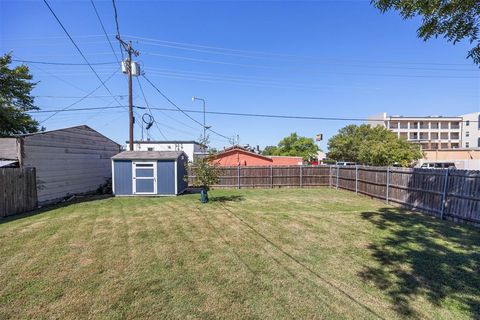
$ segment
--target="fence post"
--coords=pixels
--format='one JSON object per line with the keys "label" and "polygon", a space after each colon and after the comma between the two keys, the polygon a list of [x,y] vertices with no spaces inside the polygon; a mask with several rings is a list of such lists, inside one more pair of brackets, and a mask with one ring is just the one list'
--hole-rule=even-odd
{"label": "fence post", "polygon": [[337,164],[336,169],[337,167],[336,172],[336,189],[338,189],[339,179],[339,167]]}
{"label": "fence post", "polygon": [[238,165],[237,168],[237,176],[238,184],[238,188],[239,190],[241,185],[240,180],[240,165]]}
{"label": "fence post", "polygon": [[332,187],[332,165],[329,165],[329,187]]}
{"label": "fence post", "polygon": [[356,165],[355,168],[355,193],[358,194],[358,165]]}
{"label": "fence post", "polygon": [[446,169],[444,180],[444,184],[443,188],[442,199],[441,207],[440,216],[443,221],[444,218],[444,213],[446,202],[447,193],[448,187],[449,169]]}
{"label": "fence post", "polygon": [[387,166],[386,177],[386,203],[389,204],[389,193],[390,177],[390,168],[391,167]]}
{"label": "fence post", "polygon": [[273,187],[273,166],[270,166],[270,185],[272,189]]}
{"label": "fence post", "polygon": [[300,174],[300,179],[299,184],[300,182],[300,187],[303,188],[303,165],[300,166],[300,171],[299,176]]}

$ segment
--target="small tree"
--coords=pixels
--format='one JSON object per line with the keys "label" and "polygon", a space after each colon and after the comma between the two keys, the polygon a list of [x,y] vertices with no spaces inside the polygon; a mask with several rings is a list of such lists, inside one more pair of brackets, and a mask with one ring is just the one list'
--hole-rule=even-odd
{"label": "small tree", "polygon": [[218,164],[213,163],[209,161],[209,157],[204,157],[195,160],[190,166],[190,171],[194,178],[193,181],[193,186],[202,188],[201,201],[203,203],[208,202],[208,191],[212,185],[216,184],[219,180],[218,176],[219,176]]}

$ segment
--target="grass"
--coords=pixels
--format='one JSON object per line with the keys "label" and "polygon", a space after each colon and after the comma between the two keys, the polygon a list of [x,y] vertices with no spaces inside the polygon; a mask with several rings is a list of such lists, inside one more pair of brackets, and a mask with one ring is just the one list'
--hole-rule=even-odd
{"label": "grass", "polygon": [[0,318],[180,318],[231,319],[336,318],[374,319],[379,318],[466,319],[480,316],[480,229],[436,219],[402,210],[344,191],[323,188],[319,189],[219,190],[210,192],[211,202],[204,205],[198,201],[199,195],[187,195],[174,198],[110,198],[73,204],[0,224]]}

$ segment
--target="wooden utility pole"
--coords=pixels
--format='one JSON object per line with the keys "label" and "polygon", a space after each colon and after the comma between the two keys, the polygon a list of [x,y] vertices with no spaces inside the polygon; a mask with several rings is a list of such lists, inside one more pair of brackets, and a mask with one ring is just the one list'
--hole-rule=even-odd
{"label": "wooden utility pole", "polygon": [[133,152],[134,130],[134,121],[135,121],[133,113],[132,78],[133,77],[132,70],[132,54],[138,57],[139,52],[133,49],[130,41],[127,43],[124,41],[117,35],[116,37],[117,39],[125,50],[127,52],[128,56],[127,60],[125,61],[126,65],[126,69],[128,73],[128,80],[129,102],[129,150]]}
{"label": "wooden utility pole", "polygon": [[133,107],[132,86],[132,58],[131,60],[132,54],[131,41],[129,41],[128,46],[128,51],[127,49],[128,55],[128,68],[127,66],[128,74],[128,79],[129,101],[129,150],[133,152],[133,147],[134,133],[133,128],[134,124]]}

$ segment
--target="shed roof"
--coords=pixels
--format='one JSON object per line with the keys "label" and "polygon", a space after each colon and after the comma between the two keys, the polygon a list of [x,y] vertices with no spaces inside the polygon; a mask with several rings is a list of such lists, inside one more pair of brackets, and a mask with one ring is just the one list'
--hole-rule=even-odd
{"label": "shed roof", "polygon": [[112,157],[113,160],[175,160],[182,155],[187,155],[182,151],[124,151]]}

